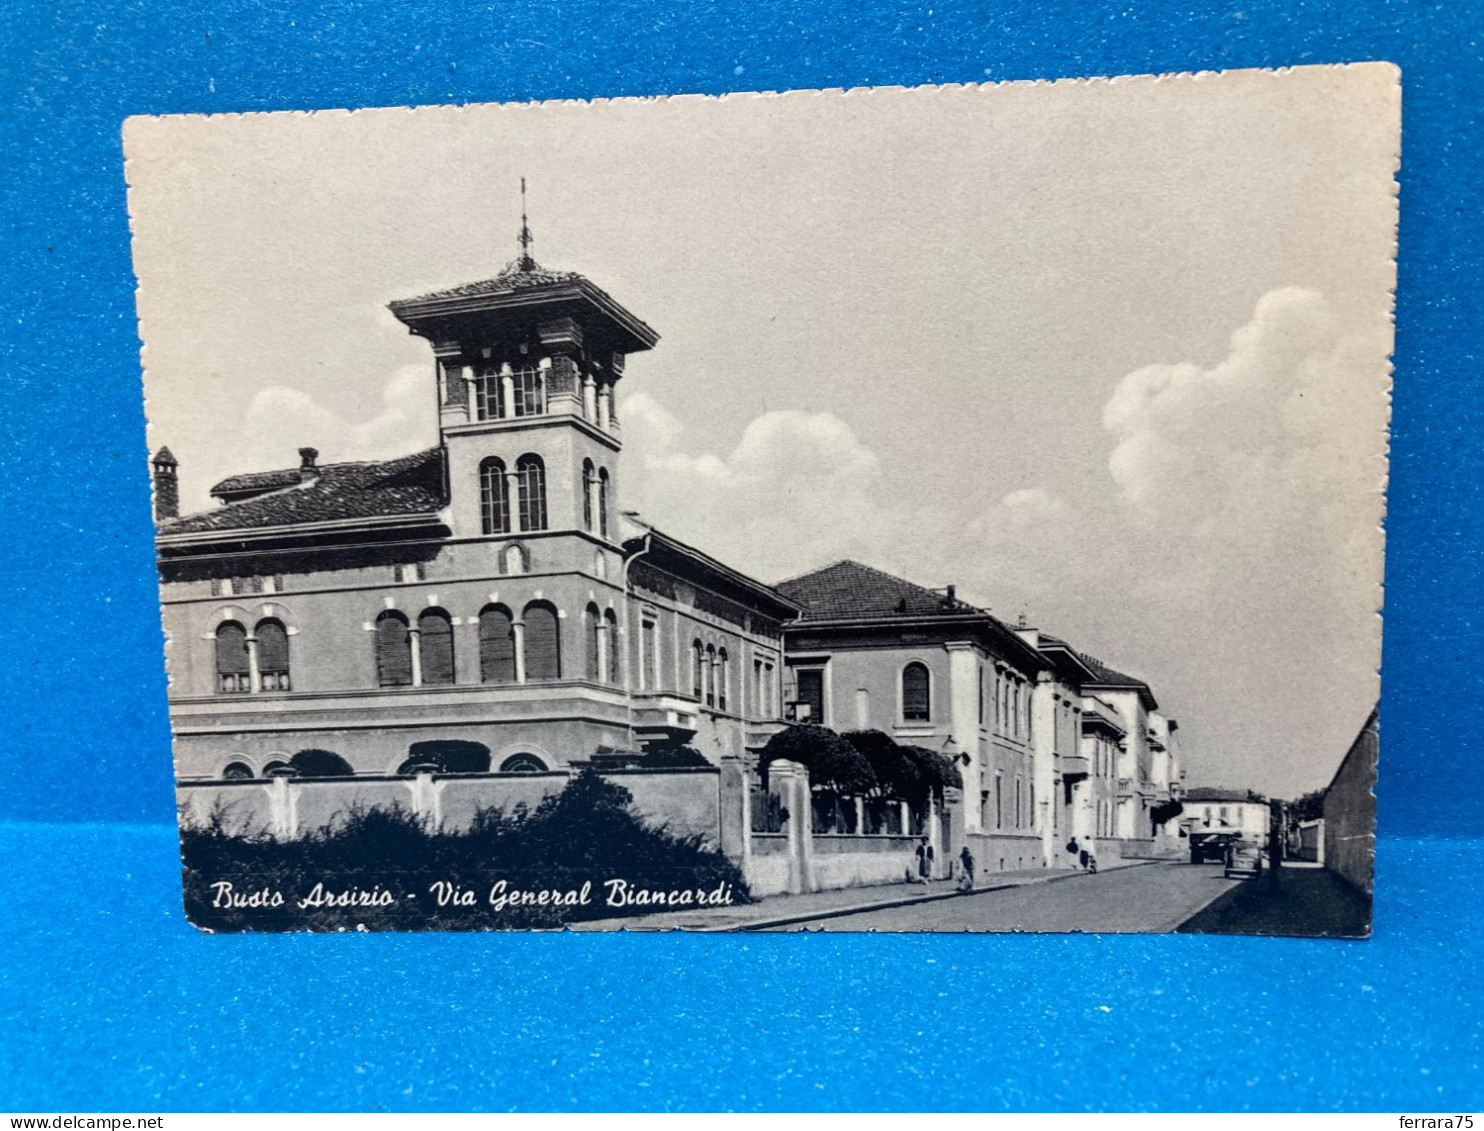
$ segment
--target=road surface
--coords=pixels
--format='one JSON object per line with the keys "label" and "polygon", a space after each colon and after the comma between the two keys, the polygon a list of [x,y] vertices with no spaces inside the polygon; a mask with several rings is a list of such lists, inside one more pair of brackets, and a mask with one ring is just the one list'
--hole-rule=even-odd
{"label": "road surface", "polygon": [[1147,864],[995,891],[986,891],[957,898],[807,922],[780,929],[820,929],[830,931],[1010,931],[1115,933],[1172,931],[1214,899],[1244,881],[1224,879],[1221,865],[1194,865],[1182,862]]}

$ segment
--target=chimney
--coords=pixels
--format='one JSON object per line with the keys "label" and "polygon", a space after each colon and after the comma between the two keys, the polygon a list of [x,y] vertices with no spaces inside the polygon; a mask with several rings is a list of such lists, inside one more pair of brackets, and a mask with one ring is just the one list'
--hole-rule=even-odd
{"label": "chimney", "polygon": [[162,446],[152,459],[154,504],[154,519],[158,522],[179,517],[179,500],[177,470],[179,464],[168,448]]}
{"label": "chimney", "polygon": [[303,482],[316,478],[320,473],[316,463],[319,452],[310,446],[298,449],[301,460],[299,471],[299,479]]}

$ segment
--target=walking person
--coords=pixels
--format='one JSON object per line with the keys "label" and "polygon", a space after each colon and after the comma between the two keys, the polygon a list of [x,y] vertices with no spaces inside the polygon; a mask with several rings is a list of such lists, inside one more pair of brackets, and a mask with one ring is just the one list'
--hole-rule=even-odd
{"label": "walking person", "polygon": [[916,851],[918,863],[918,872],[919,882],[927,883],[932,877],[933,866],[935,853],[928,837],[923,836],[918,845]]}
{"label": "walking person", "polygon": [[974,889],[975,881],[975,859],[968,846],[964,844],[960,854],[961,875],[959,882],[959,892],[970,892]]}

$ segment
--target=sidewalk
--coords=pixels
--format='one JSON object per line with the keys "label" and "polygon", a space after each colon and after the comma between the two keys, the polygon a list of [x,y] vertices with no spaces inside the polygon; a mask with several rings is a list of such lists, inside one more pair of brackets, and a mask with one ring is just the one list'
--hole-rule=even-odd
{"label": "sidewalk", "polygon": [[[579,931],[626,929],[640,931],[673,930],[704,932],[771,929],[817,920],[956,898],[965,898],[1028,885],[1044,884],[1088,874],[1080,870],[1038,868],[981,875],[973,893],[959,894],[956,880],[938,880],[925,884],[900,883],[797,894],[771,896],[750,904],[594,920],[569,924],[568,930]],[[1155,863],[1147,859],[1114,862],[1106,871]]]}

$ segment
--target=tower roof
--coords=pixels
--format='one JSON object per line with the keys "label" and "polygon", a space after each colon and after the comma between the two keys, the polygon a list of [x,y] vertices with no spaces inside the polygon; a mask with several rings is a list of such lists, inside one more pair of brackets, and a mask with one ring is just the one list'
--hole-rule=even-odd
{"label": "tower roof", "polygon": [[546,322],[570,317],[579,323],[588,336],[600,339],[595,345],[625,354],[650,350],[659,340],[658,333],[581,274],[573,271],[547,269],[523,253],[492,277],[462,284],[387,304],[391,312],[415,333],[431,339],[473,340],[505,322],[527,321],[534,316]]}
{"label": "tower roof", "polygon": [[178,466],[178,462],[168,447],[163,445],[152,458],[151,462],[156,465],[163,465]]}

